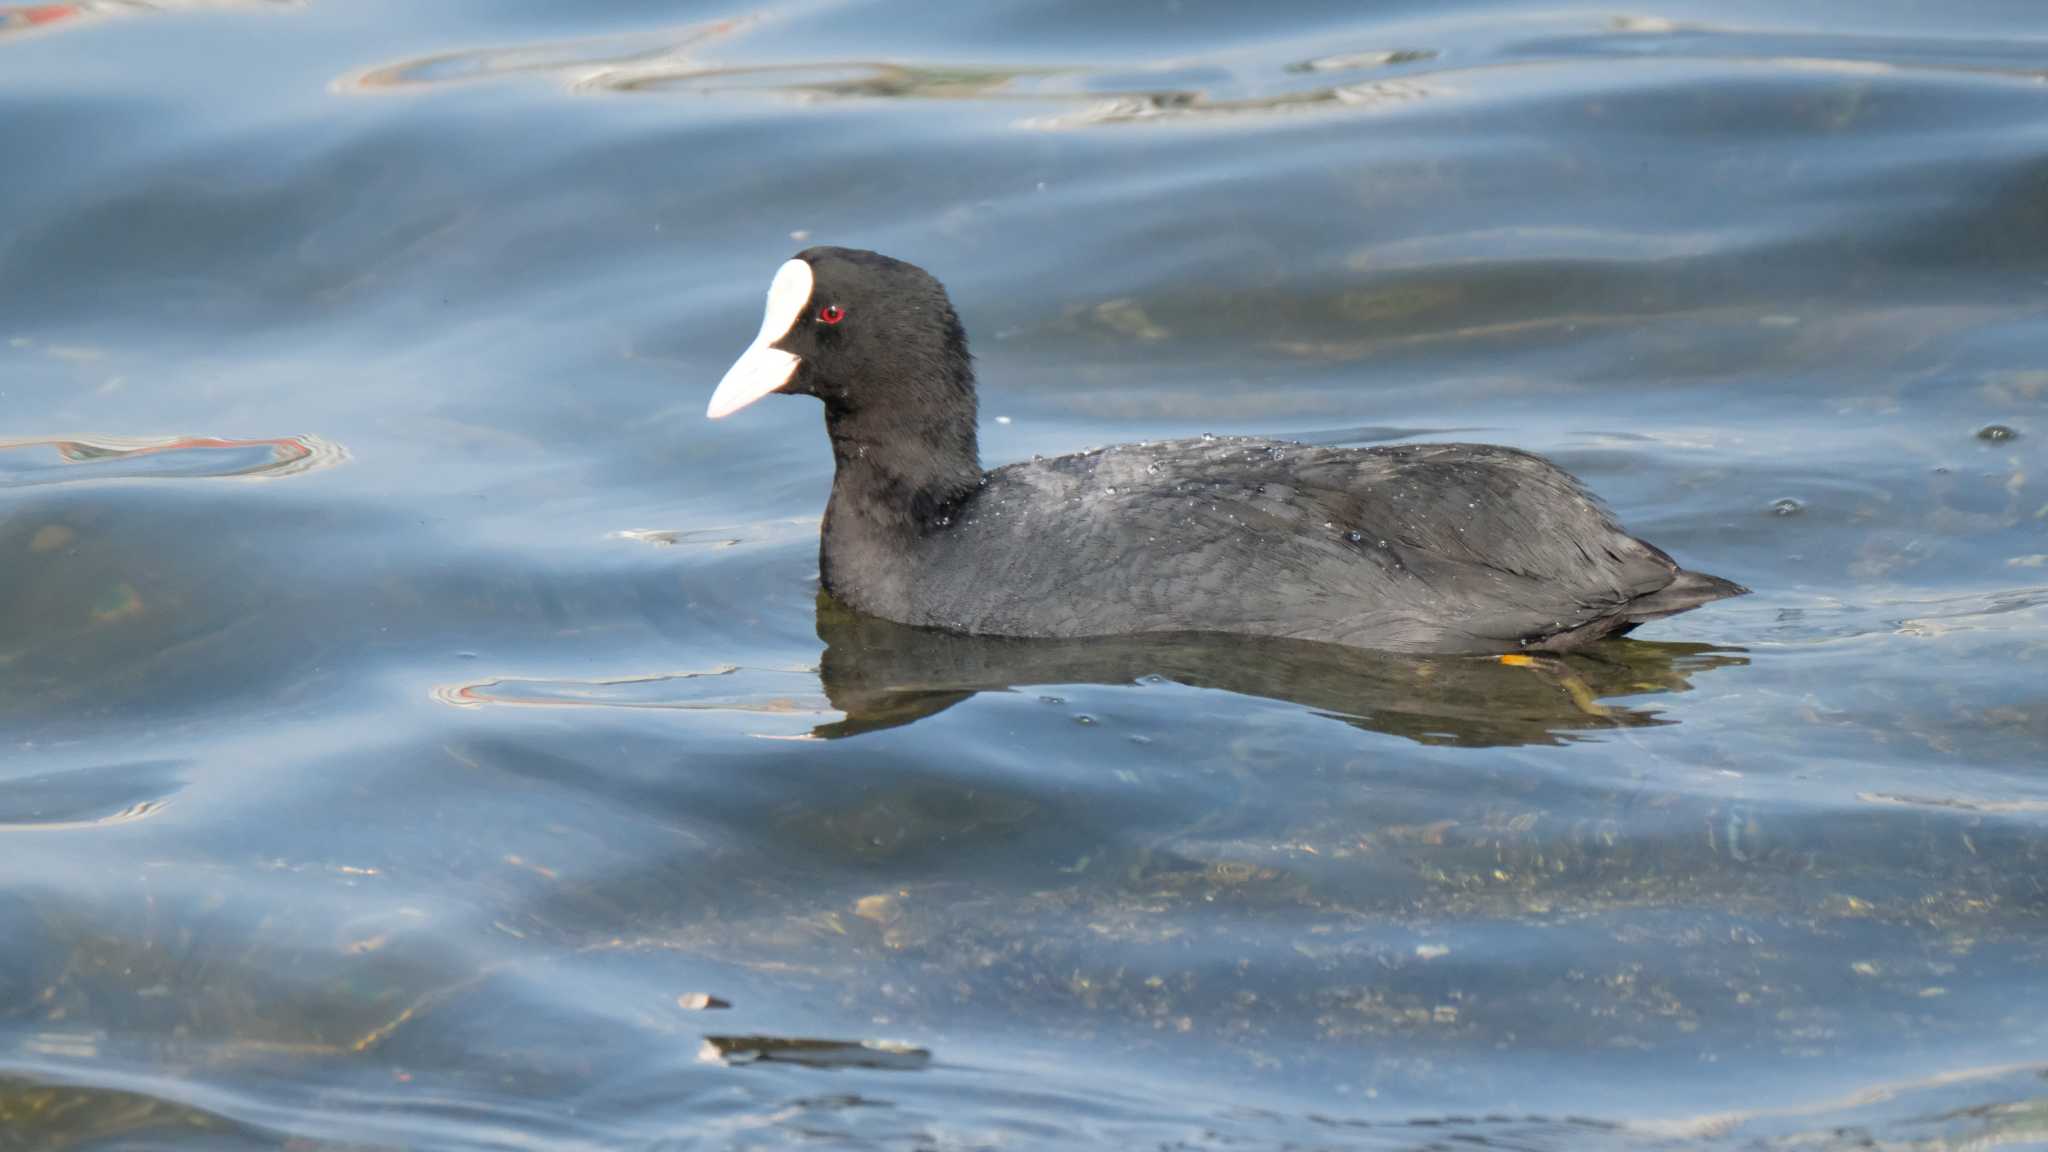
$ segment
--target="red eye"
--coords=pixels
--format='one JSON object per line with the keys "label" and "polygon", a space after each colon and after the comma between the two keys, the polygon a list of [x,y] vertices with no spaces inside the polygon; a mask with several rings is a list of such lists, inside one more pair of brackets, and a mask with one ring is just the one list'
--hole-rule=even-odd
{"label": "red eye", "polygon": [[843,320],[845,314],[842,308],[836,305],[827,305],[820,308],[817,313],[817,319],[822,323],[833,326]]}

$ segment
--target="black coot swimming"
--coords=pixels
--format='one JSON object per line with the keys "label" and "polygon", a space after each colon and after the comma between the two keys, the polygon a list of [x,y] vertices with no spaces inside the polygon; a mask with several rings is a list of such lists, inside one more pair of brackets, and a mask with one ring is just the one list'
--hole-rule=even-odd
{"label": "black coot swimming", "polygon": [[1747,590],[1728,581],[1683,569],[1664,552],[1627,534],[1577,480],[1538,456],[1508,448],[1458,443],[1336,449],[1230,436],[1121,446],[983,471],[977,454],[977,397],[964,330],[940,282],[919,267],[867,251],[817,246],[786,262],[771,282],[761,332],[716,388],[706,415],[719,419],[772,392],[811,394],[823,402],[837,470],[822,529],[820,572],[827,591],[851,608],[902,623],[998,637],[1085,637],[1167,632],[1245,633],[1405,651],[1484,652],[1568,648]]}

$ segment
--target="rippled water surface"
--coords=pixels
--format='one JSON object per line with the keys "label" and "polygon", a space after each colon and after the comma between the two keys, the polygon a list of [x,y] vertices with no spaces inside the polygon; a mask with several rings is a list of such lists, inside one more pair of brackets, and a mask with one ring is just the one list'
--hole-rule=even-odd
{"label": "rippled water surface", "polygon": [[[2038,0],[1672,3],[1608,10],[1494,0],[850,3],[93,0],[0,8],[0,1149],[1197,1148],[2048,1147],[2048,14]],[[816,530],[832,466],[813,403],[775,398],[716,426],[700,418],[710,387],[755,329],[766,279],[793,250],[819,241],[883,249],[943,277],[975,338],[988,462],[1207,430],[1340,443],[1482,438],[1551,453],[1679,559],[1757,590],[1577,656],[1507,664],[1181,637],[1040,645],[923,634],[852,616],[816,594]]]}

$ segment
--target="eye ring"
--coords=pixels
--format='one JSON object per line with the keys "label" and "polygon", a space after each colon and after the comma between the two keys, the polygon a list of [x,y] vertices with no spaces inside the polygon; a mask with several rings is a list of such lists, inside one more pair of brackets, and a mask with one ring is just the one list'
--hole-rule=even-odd
{"label": "eye ring", "polygon": [[836,325],[844,319],[845,313],[842,307],[835,304],[828,304],[818,309],[816,317],[819,322],[828,325]]}

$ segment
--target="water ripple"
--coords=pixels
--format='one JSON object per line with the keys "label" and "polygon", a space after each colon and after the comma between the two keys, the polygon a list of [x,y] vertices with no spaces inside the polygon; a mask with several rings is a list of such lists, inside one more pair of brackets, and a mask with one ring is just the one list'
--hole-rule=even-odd
{"label": "water ripple", "polygon": [[0,489],[115,479],[191,479],[208,478],[273,479],[320,470],[344,462],[349,456],[342,446],[310,435],[263,439],[229,439],[190,436],[160,439],[109,437],[89,437],[0,441]]}
{"label": "water ripple", "polygon": [[2041,42],[1840,34],[1785,28],[1740,27],[1672,22],[1655,18],[1617,17],[1603,30],[1589,34],[1567,32],[1533,37],[1503,46],[1505,55],[1545,59],[1588,59],[1722,60],[1855,75],[1880,75],[1902,71],[1922,71],[2028,80],[2048,79],[2048,70],[2040,66]]}
{"label": "water ripple", "polygon": [[552,678],[495,678],[435,687],[431,697],[442,703],[464,708],[497,705],[531,708],[601,708],[741,712],[775,715],[813,715],[833,713],[831,706],[819,692],[790,691],[792,677],[805,678],[807,688],[816,684],[811,670],[754,669],[725,665],[704,670],[594,679]]}
{"label": "water ripple", "polygon": [[73,2],[0,6],[0,40],[31,32],[76,28],[99,20],[153,12],[198,9],[241,8],[281,8],[298,6],[303,0],[73,0]]}
{"label": "water ripple", "polygon": [[751,18],[737,18],[684,28],[662,36],[615,37],[462,50],[431,55],[380,66],[336,82],[340,90],[385,90],[443,86],[525,75],[542,75],[572,79],[586,74],[603,75],[619,70],[687,67],[685,49],[732,35],[756,22]]}
{"label": "water ripple", "polygon": [[125,765],[103,766],[58,772],[9,781],[0,793],[0,833],[74,831],[133,823],[157,814],[169,804],[169,798],[183,788],[185,765],[175,761],[154,761]]}
{"label": "water ripple", "polygon": [[[1596,21],[1577,15],[1546,18],[1535,33],[1454,51],[1438,47],[1373,47],[1302,55],[1300,41],[1249,51],[1238,49],[1205,58],[1140,61],[1117,67],[1047,63],[1028,66],[864,58],[750,61],[708,60],[696,54],[709,45],[741,38],[773,17],[757,14],[631,37],[559,41],[445,52],[381,65],[335,82],[341,91],[413,89],[523,76],[549,78],[568,91],[770,97],[793,101],[904,100],[1079,103],[1075,110],[1022,118],[1015,128],[1045,131],[1151,121],[1221,121],[1319,111],[1384,109],[1451,94],[1465,86],[1539,65],[1710,63],[1800,73],[1871,76],[1917,71],[2038,82],[2048,75],[2021,46],[1953,41],[1931,50],[1919,42],[1785,30],[1725,29],[1636,16]],[[1392,74],[1331,84],[1328,78],[1365,70]]]}
{"label": "water ripple", "polygon": [[[1087,102],[1080,111],[1022,120],[1019,127],[1042,130],[1141,120],[1278,114],[1321,108],[1362,108],[1409,102],[1434,93],[1428,85],[1402,80],[1299,86],[1301,77],[1423,63],[1438,57],[1434,48],[1365,52],[1276,62],[1271,70],[1285,90],[1239,96],[1173,85],[1133,86],[1108,82],[1132,70],[1068,66],[997,67],[961,63],[852,59],[744,64],[702,61],[690,51],[752,29],[762,20],[751,17],[690,26],[660,35],[498,46],[442,53],[390,63],[336,81],[341,91],[383,91],[443,86],[522,76],[547,76],[571,91],[711,95],[762,95],[805,102],[866,99],[975,100]],[[1185,61],[1137,69],[1185,77]]]}
{"label": "water ripple", "polygon": [[822,520],[814,515],[778,519],[745,524],[694,529],[621,529],[608,533],[606,538],[667,548],[672,547],[695,547],[718,551],[756,543],[779,543],[815,537]]}
{"label": "water ripple", "polygon": [[893,1041],[845,1041],[753,1035],[734,1036],[714,1035],[706,1037],[698,1058],[704,1062],[737,1065],[765,1062],[792,1064],[816,1068],[862,1068],[892,1071],[910,1071],[928,1068],[932,1057],[928,1050]]}

